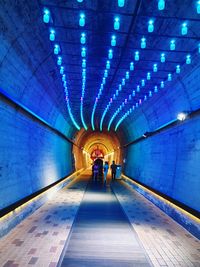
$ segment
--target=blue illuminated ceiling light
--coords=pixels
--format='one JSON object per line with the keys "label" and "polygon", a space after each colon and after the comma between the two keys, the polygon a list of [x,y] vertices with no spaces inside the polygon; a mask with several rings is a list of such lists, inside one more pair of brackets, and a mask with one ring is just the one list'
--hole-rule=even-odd
{"label": "blue illuminated ceiling light", "polygon": [[[117,122],[115,126],[115,130],[116,132],[122,122],[130,115],[135,108],[137,108],[145,101],[149,98],[151,98],[153,94],[151,89],[150,91],[149,89],[148,97],[145,93],[143,100],[140,98],[133,106],[132,104],[132,108],[129,108],[127,112],[124,113]],[[108,130],[109,132],[112,123],[117,116],[120,112],[125,106],[126,103],[127,105],[128,100],[131,100],[131,98],[127,98],[129,99],[125,101],[118,107],[113,115],[112,115],[108,125]],[[136,96],[136,93],[140,94],[140,87],[138,84],[135,91],[134,89],[132,93],[133,98],[132,98],[134,101],[134,97]],[[164,81],[161,81],[160,83],[160,87],[162,90],[165,86]],[[155,93],[157,93],[159,90],[157,85],[155,85],[153,91]],[[167,77],[167,80],[170,81],[172,80],[172,76],[170,72]],[[180,73],[180,65],[177,65],[176,68],[176,72],[179,73]],[[145,86],[145,81],[143,78],[141,81],[141,85],[142,87]],[[157,71],[157,65],[156,62],[153,66],[154,71]],[[147,80],[150,80],[151,76],[149,71],[147,74]],[[186,61],[190,59],[190,55],[187,55],[186,57]],[[137,98],[138,100],[138,97]]]}
{"label": "blue illuminated ceiling light", "polygon": [[197,14],[200,14],[200,0],[198,0],[196,4]]}
{"label": "blue illuminated ceiling light", "polygon": [[[89,129],[88,128],[85,122],[83,112],[83,104],[85,95],[86,81],[86,75],[87,77],[86,68],[87,63],[86,56],[86,49],[87,48],[83,47],[81,49],[82,65],[81,63],[82,71],[82,91],[80,101],[80,114],[82,123],[85,130]],[[87,43],[86,42],[86,35],[85,33],[81,33],[80,43],[83,44]]]}
{"label": "blue illuminated ceiling light", "polygon": [[183,23],[181,29],[181,34],[183,35],[187,35],[188,31],[187,23]]}
{"label": "blue illuminated ceiling light", "polygon": [[[91,119],[91,124],[93,132],[95,130],[94,121],[94,117],[96,109],[98,102],[98,101],[100,98],[102,94],[104,87],[106,83],[106,80],[108,76],[108,72],[110,69],[110,60],[107,60],[106,63],[106,68],[105,68],[101,84],[99,89],[98,94],[96,97],[92,112]],[[113,50],[111,49],[109,49],[108,54],[108,59],[111,59],[113,56]],[[112,103],[112,99],[111,102],[109,103]],[[109,108],[108,106],[107,110]],[[113,37],[112,35],[111,39],[112,37]],[[112,43],[112,39],[111,40]]]}
{"label": "blue illuminated ceiling light", "polygon": [[125,0],[118,0],[118,6],[120,7],[124,7],[125,3]]}
{"label": "blue illuminated ceiling light", "polygon": [[49,10],[50,9],[44,8],[43,17],[43,22],[47,24],[50,22],[51,18],[51,14]]}
{"label": "blue illuminated ceiling light", "polygon": [[158,0],[158,10],[164,10],[165,8],[165,0]]}
{"label": "blue illuminated ceiling light", "polygon": [[120,28],[120,18],[119,17],[115,17],[114,20],[114,28],[115,30],[119,30]]}
{"label": "blue illuminated ceiling light", "polygon": [[[105,108],[100,121],[100,131],[104,130],[103,129],[103,122],[106,115],[109,110],[111,105],[114,102],[110,100],[114,100],[119,96],[119,92],[121,92],[123,87],[124,85],[125,87],[126,82],[124,82],[130,78],[130,74],[129,71],[127,71],[125,72],[125,76],[124,79],[123,77],[121,82],[118,86],[118,87],[113,95],[110,99],[109,103],[107,104],[106,108]],[[134,69],[134,62],[130,62],[130,71],[133,71]],[[118,114],[117,112],[116,116]],[[109,127],[108,127],[109,129],[111,128]],[[111,125],[112,121],[110,124]]]}
{"label": "blue illuminated ceiling light", "polygon": [[[163,89],[171,85],[170,81],[174,80],[177,76],[181,74],[183,64],[189,65],[193,62],[195,53],[200,53],[200,46],[199,39],[195,37],[195,32],[192,28],[198,14],[200,14],[200,0],[195,0],[193,4],[194,18],[180,17],[174,17],[173,20],[181,21],[178,25],[176,31],[171,30],[169,33],[165,34],[166,26],[173,22],[163,25],[159,22],[165,18],[171,19],[166,7],[170,8],[169,1],[163,0],[156,0],[152,1],[152,8],[144,5],[151,5],[146,1],[142,1],[144,6],[145,12],[140,9],[141,15],[136,21],[135,32],[131,30],[130,39],[126,45],[121,33],[128,33],[129,22],[122,27],[121,22],[123,21],[124,15],[130,11],[128,0],[115,0],[115,8],[109,12],[106,11],[105,18],[111,20],[111,26],[115,35],[110,34],[109,42],[109,46],[105,53],[106,58],[103,62],[104,66],[101,70],[102,74],[94,100],[90,116],[91,126],[94,131],[96,126],[94,122],[98,124],[101,132],[106,127],[109,131],[113,126],[117,130],[120,124],[137,108],[144,102]],[[50,44],[53,48],[53,54],[56,60],[56,65],[59,70],[66,96],[67,105],[70,117],[77,129],[80,128],[74,119],[70,105],[70,101],[68,83],[68,79],[76,80],[80,87],[80,93],[77,97],[80,102],[80,113],[81,125],[86,130],[90,123],[84,120],[84,104],[86,100],[85,96],[86,86],[93,84],[95,78],[88,80],[89,71],[93,74],[98,67],[101,68],[100,60],[96,66],[97,60],[93,60],[90,68],[88,68],[90,58],[88,58],[88,40],[94,40],[97,34],[102,35],[111,31],[107,21],[104,22],[105,28],[100,31],[99,18],[94,16],[94,25],[87,24],[86,17],[86,12],[82,8],[90,9],[90,1],[78,0],[73,1],[80,3],[85,2],[88,6],[76,4],[77,19],[76,31],[79,24],[78,34],[73,33],[74,37],[70,40],[58,40],[61,35],[59,31],[60,27],[59,23],[54,25],[52,20],[54,7],[49,4],[47,8],[42,9],[42,16],[44,24],[48,27]],[[74,49],[73,53],[75,64],[72,63],[75,67],[69,77],[66,71],[64,51],[67,51],[62,43],[72,44],[67,54]],[[113,89],[110,94],[103,110],[98,103],[100,98]],[[157,49],[151,41],[157,37],[166,38],[159,45],[165,44]],[[180,40],[190,40],[188,34],[191,29],[191,49],[189,49],[189,45],[185,48]],[[70,21],[66,20],[66,29],[75,30],[70,16]],[[78,36],[79,49],[78,54],[80,61],[76,61],[77,53],[76,49],[77,41],[74,42],[75,35]],[[106,45],[104,35],[91,44],[99,45],[101,40]],[[115,84],[116,88],[107,88],[108,80],[109,76],[110,85]],[[110,70],[114,60],[117,69]],[[99,54],[95,47],[93,55]],[[80,76],[76,72],[77,64],[79,64],[78,68]],[[145,22],[146,32],[142,29]],[[183,55],[180,61],[177,55]],[[127,10],[122,9],[127,3]],[[123,29],[118,36],[118,31],[122,28]],[[158,50],[150,55],[149,51],[154,51]],[[192,48],[193,42],[195,46],[194,51]],[[133,70],[136,75],[132,78]],[[63,35],[67,39],[69,34]],[[94,91],[91,90],[90,98]],[[88,28],[83,28],[86,24]],[[171,57],[175,61],[170,61]],[[79,89],[75,88],[75,93]],[[115,100],[119,97],[119,102]],[[107,121],[105,116],[109,116]],[[127,66],[124,68],[125,61]],[[121,103],[119,106],[115,103]],[[100,13],[104,11],[104,7]],[[195,39],[199,40],[195,43]],[[135,68],[138,73],[135,73]]]}
{"label": "blue illuminated ceiling light", "polygon": [[[68,112],[71,120],[73,124],[76,128],[78,130],[80,130],[80,127],[74,118],[74,117],[71,110],[69,99],[69,95],[67,83],[66,78],[65,70],[63,65],[63,59],[61,53],[61,48],[59,44],[54,44],[53,49],[54,54],[57,58],[57,66],[61,75],[62,84],[64,88],[65,96],[65,98],[67,105]],[[50,19],[50,11],[48,14],[47,9],[45,12],[44,10],[43,19],[44,23],[49,23]],[[56,41],[55,40],[55,34],[56,34],[54,29],[50,28],[49,40],[52,42]],[[48,17],[49,15],[49,19]]]}
{"label": "blue illuminated ceiling light", "polygon": [[148,25],[148,32],[150,33],[154,31],[154,22],[151,18],[151,20],[149,20]]}
{"label": "blue illuminated ceiling light", "polygon": [[80,27],[84,27],[85,25],[85,15],[86,14],[82,13],[80,15],[79,21],[79,25]]}

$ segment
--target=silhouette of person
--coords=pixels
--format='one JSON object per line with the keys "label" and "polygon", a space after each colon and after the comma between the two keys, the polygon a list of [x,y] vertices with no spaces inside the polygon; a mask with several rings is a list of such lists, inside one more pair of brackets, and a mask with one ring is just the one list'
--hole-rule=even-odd
{"label": "silhouette of person", "polygon": [[113,161],[110,167],[111,168],[111,172],[112,180],[115,180],[116,176],[116,172],[117,166],[115,163],[115,161]]}

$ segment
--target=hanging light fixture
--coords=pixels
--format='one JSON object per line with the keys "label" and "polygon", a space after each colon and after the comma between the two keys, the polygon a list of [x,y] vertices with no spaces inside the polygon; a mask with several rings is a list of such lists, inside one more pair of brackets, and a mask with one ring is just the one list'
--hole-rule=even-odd
{"label": "hanging light fixture", "polygon": [[140,92],[140,86],[138,84],[136,90],[138,92]]}
{"label": "hanging light fixture", "polygon": [[163,63],[164,63],[166,59],[165,56],[164,52],[163,54],[162,52],[160,60],[162,64]]}
{"label": "hanging light fixture", "polygon": [[164,88],[164,81],[161,81],[160,87],[163,88]]}
{"label": "hanging light fixture", "polygon": [[168,75],[168,81],[172,81],[172,76],[170,72]]}
{"label": "hanging light fixture", "polygon": [[176,45],[175,44],[175,40],[171,40],[170,43],[170,50],[173,50],[171,51],[175,50]]}
{"label": "hanging light fixture", "polygon": [[115,30],[119,30],[120,26],[120,18],[119,17],[115,17],[114,20],[114,28]]}
{"label": "hanging light fixture", "polygon": [[86,68],[86,59],[83,59],[82,62],[82,68]]}
{"label": "hanging light fixture", "polygon": [[43,17],[43,22],[45,23],[49,23],[50,22],[51,14],[49,10],[50,9],[45,8],[44,10]]}
{"label": "hanging light fixture", "polygon": [[55,41],[55,31],[56,30],[52,29],[51,28],[49,37],[50,41]]}
{"label": "hanging light fixture", "polygon": [[150,33],[154,31],[154,21],[153,20],[149,20],[148,25],[148,32],[150,32]]}
{"label": "hanging light fixture", "polygon": [[141,47],[142,49],[146,48],[146,39],[143,37],[141,40]]}
{"label": "hanging light fixture", "polygon": [[107,68],[104,72],[104,77],[107,78],[108,76],[108,72]]}
{"label": "hanging light fixture", "polygon": [[62,65],[60,68],[60,73],[61,75],[64,74],[64,67]]}
{"label": "hanging light fixture", "polygon": [[126,77],[125,75],[126,79],[129,79],[129,71],[126,71]]}
{"label": "hanging light fixture", "polygon": [[54,54],[57,55],[59,54],[60,50],[60,46],[57,44],[55,44],[54,47]]}
{"label": "hanging light fixture", "polygon": [[147,74],[147,80],[150,80],[151,78],[151,73],[149,71]]}
{"label": "hanging light fixture", "polygon": [[200,14],[200,0],[198,0],[197,3],[196,7],[197,9],[197,14]]}
{"label": "hanging light fixture", "polygon": [[157,72],[157,64],[154,64],[153,67],[153,72]]}
{"label": "hanging light fixture", "polygon": [[116,46],[116,36],[114,35],[112,35],[111,40],[111,46]]}
{"label": "hanging light fixture", "polygon": [[125,3],[125,0],[118,0],[118,6],[120,7],[124,7]]}
{"label": "hanging light fixture", "polygon": [[154,92],[157,93],[158,91],[158,87],[156,86],[154,86]]}
{"label": "hanging light fixture", "polygon": [[164,10],[165,8],[165,0],[158,0],[158,10]]}
{"label": "hanging light fixture", "polygon": [[125,79],[123,77],[122,82],[122,86],[125,86]]}
{"label": "hanging light fixture", "polygon": [[109,59],[106,63],[106,69],[110,69],[110,62]]}
{"label": "hanging light fixture", "polygon": [[62,63],[62,57],[60,55],[57,59],[57,65],[61,65]]}
{"label": "hanging light fixture", "polygon": [[134,62],[130,62],[130,71],[133,71],[134,69]]}
{"label": "hanging light fixture", "polygon": [[152,97],[152,91],[149,91],[149,97]]}
{"label": "hanging light fixture", "polygon": [[186,58],[186,64],[191,64],[191,55],[187,55]]}
{"label": "hanging light fixture", "polygon": [[135,61],[139,61],[139,51],[136,51],[135,54]]}
{"label": "hanging light fixture", "polygon": [[177,65],[176,68],[176,73],[179,74],[181,70],[180,69],[180,65]]}
{"label": "hanging light fixture", "polygon": [[86,48],[84,47],[82,47],[81,53],[81,57],[86,57]]}
{"label": "hanging light fixture", "polygon": [[144,88],[145,84],[145,80],[143,78],[141,81],[141,86],[143,86]]}
{"label": "hanging light fixture", "polygon": [[86,42],[86,34],[85,33],[81,33],[80,43],[83,44],[87,43]]}
{"label": "hanging light fixture", "polygon": [[186,35],[188,32],[188,30],[187,23],[183,23],[182,25],[181,32],[182,35]]}
{"label": "hanging light fixture", "polygon": [[77,0],[77,2],[82,3],[84,1],[82,0]]}
{"label": "hanging light fixture", "polygon": [[85,15],[86,14],[82,13],[80,15],[79,21],[79,25],[80,27],[84,27],[85,25]]}
{"label": "hanging light fixture", "polygon": [[109,49],[108,54],[108,58],[111,59],[113,58],[113,50],[111,49]]}

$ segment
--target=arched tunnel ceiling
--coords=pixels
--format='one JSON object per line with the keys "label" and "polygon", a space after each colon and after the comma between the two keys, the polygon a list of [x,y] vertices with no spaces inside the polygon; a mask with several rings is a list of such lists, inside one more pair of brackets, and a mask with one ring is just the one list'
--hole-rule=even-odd
{"label": "arched tunnel ceiling", "polygon": [[[36,67],[34,73],[37,73],[37,79],[41,81],[46,89],[59,95],[61,110],[72,126],[74,121],[70,117],[76,121],[76,128],[82,128],[85,121],[85,127],[92,128],[91,119],[94,114],[94,130],[99,130],[102,122],[103,129],[107,129],[110,122],[111,130],[115,128],[120,119],[126,113],[132,119],[133,109],[143,103],[145,99],[149,100],[149,91],[154,96],[156,90],[161,91],[172,85],[167,81],[168,73],[172,73],[172,82],[181,76],[176,73],[176,66],[180,65],[180,69],[190,67],[185,62],[187,55],[191,55],[192,63],[194,57],[198,56],[199,42],[199,22],[200,16],[197,12],[196,7],[197,1],[182,0],[165,1],[165,10],[158,10],[158,0],[125,0],[125,6],[120,8],[117,0],[85,0],[81,1],[73,0],[64,1],[48,0],[39,0],[35,1],[20,1],[11,6],[13,11],[8,15],[12,18],[11,13],[15,10],[21,20],[23,34],[27,36],[27,45],[34,50],[35,40],[44,45],[38,54],[35,50],[33,55]],[[57,63],[58,56],[62,56],[62,64],[66,78],[66,87],[60,73],[60,67]],[[113,21],[117,15],[120,19],[120,30],[114,30]],[[45,10],[50,11],[50,23],[43,23],[43,17]],[[85,13],[85,27],[79,26],[80,13]],[[154,22],[154,32],[148,32],[148,23],[151,18]],[[187,23],[188,33],[184,35],[181,34],[182,23]],[[52,28],[55,32],[55,41],[49,41],[49,34]],[[81,33],[86,33],[86,44],[80,44]],[[56,43],[61,47],[58,55],[54,55],[54,47]],[[83,83],[82,74],[84,68],[86,73],[85,88],[83,93]],[[107,60],[110,60],[110,69],[107,69],[108,77],[104,75]],[[146,40],[146,48],[141,49],[141,40],[144,36]],[[175,40],[176,48],[172,51],[170,45],[170,40]],[[86,50],[86,58],[81,58],[81,50],[84,46]],[[111,46],[111,39],[114,34],[116,38],[116,46]],[[108,50],[113,49],[113,59],[108,59]],[[163,52],[167,61],[161,64],[160,57]],[[135,59],[135,51],[139,51],[139,61]],[[158,72],[153,72],[153,64],[157,64]],[[28,92],[29,86],[28,80],[23,90]],[[64,91],[68,93],[66,103],[64,103]],[[86,59],[86,67],[82,66],[82,59]],[[147,72],[151,72],[151,79],[147,80]],[[130,70],[131,61],[134,65],[134,71]],[[104,77],[106,81],[99,92]],[[52,72],[54,82],[51,88]],[[164,89],[160,87],[162,80],[164,84]],[[130,77],[126,79],[127,70]],[[140,84],[143,79],[146,85]],[[125,79],[125,85],[123,85],[122,79]],[[63,110],[68,106],[68,112]],[[10,9],[7,3],[6,9]],[[16,29],[20,27],[16,23]],[[30,14],[31,20],[27,19]],[[49,58],[47,63],[44,59]],[[122,123],[127,122],[126,118]],[[122,90],[119,90],[121,84]]]}
{"label": "arched tunnel ceiling", "polygon": [[78,132],[75,140],[74,141],[77,146],[82,148],[89,153],[91,153],[95,148],[96,150],[97,146],[103,150],[104,154],[108,154],[116,150],[120,147],[120,143],[118,138],[116,134],[112,133],[108,133],[104,132],[105,133],[94,132],[90,130],[88,131],[83,131],[83,130]]}

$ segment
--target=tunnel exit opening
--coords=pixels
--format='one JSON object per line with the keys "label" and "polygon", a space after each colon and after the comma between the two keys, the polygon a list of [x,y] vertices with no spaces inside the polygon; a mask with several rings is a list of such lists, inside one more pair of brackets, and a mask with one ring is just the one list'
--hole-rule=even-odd
{"label": "tunnel exit opening", "polygon": [[122,160],[122,155],[120,147],[120,142],[117,136],[114,132],[100,132],[88,131],[80,130],[76,135],[74,142],[73,148],[74,162],[74,167],[76,171],[83,168],[87,168],[91,167],[93,163],[96,159],[100,159],[105,162],[107,160],[110,165],[114,159],[117,164],[121,164]]}

